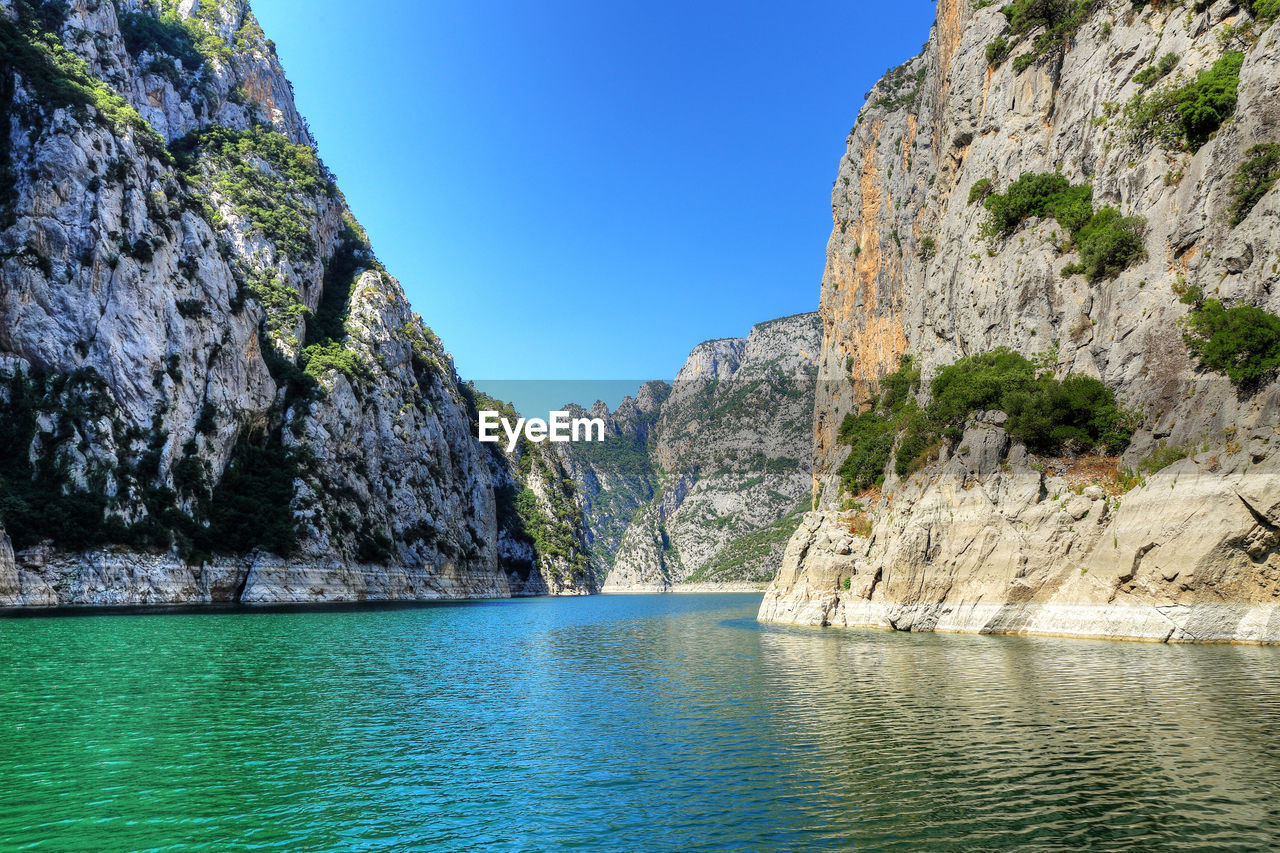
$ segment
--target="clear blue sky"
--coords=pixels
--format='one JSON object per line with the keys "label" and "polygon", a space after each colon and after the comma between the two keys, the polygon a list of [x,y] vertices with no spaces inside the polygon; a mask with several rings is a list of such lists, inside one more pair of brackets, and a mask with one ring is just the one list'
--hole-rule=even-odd
{"label": "clear blue sky", "polygon": [[871,84],[888,68],[915,54],[926,39],[936,6],[927,0],[883,4],[824,0],[795,3],[579,0],[416,2],[412,0],[254,0],[253,7],[277,49],[324,157],[388,269],[402,281],[414,306],[446,343],[463,377],[481,379],[670,379],[692,346],[705,339],[745,335],[754,322],[815,309],[830,227],[830,193],[844,141]]}

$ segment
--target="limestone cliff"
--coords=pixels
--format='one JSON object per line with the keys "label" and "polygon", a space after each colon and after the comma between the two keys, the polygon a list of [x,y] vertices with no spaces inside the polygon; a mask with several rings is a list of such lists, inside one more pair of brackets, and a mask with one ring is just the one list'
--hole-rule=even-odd
{"label": "limestone cliff", "polygon": [[599,418],[605,422],[604,442],[585,442],[557,445],[556,450],[567,473],[576,485],[586,529],[586,540],[594,577],[603,584],[626,529],[640,508],[653,499],[658,480],[652,453],[657,437],[656,425],[663,404],[670,394],[671,386],[658,379],[643,384],[634,398],[628,396],[612,411],[600,400],[589,410],[571,404],[566,408],[574,418],[588,417]]}
{"label": "limestone cliff", "polygon": [[[243,0],[0,1],[0,440],[7,454],[0,464],[0,515],[18,554],[11,565],[7,538],[0,535],[0,605],[317,601],[509,595],[513,589],[498,541],[508,532],[494,494],[525,475],[477,444],[467,394],[440,342],[410,308],[400,284],[382,267],[316,150],[273,49]],[[516,592],[576,590],[569,574],[543,579],[539,567],[526,567]],[[546,477],[536,474],[532,488],[546,490]]]}
{"label": "limestone cliff", "polygon": [[[1280,314],[1280,193],[1246,174],[1280,147],[1280,31],[1271,5],[1250,3],[1016,2],[1008,6],[942,0],[925,50],[875,84],[849,136],[832,195],[833,224],[819,306],[824,330],[815,413],[813,489],[821,511],[806,517],[761,608],[762,619],[930,630],[1029,632],[1155,639],[1273,641],[1280,639],[1279,389],[1273,371],[1257,382],[1237,384],[1189,349],[1183,335],[1197,296]],[[1088,477],[1084,461],[1038,458],[1006,434],[1002,413],[974,413],[962,438],[944,442],[925,469],[902,479],[890,464],[881,490],[861,496],[860,511],[848,511],[839,471],[850,450],[838,437],[844,418],[865,408],[905,352],[922,372],[921,405],[940,366],[999,347],[1042,356],[1054,374],[1097,377],[1142,417],[1126,452]],[[1139,244],[1112,267],[1097,267],[1085,231],[1066,228],[1067,210],[992,225],[995,207],[982,200],[1007,191],[1024,173],[1057,174],[1062,183],[1087,188],[1096,207],[1113,206]]]}
{"label": "limestone cliff", "polygon": [[773,576],[784,544],[809,504],[809,450],[817,350],[821,337],[816,314],[808,313],[757,324],[747,338],[707,341],[691,352],[660,407],[647,441],[653,485],[619,539],[609,567],[605,590],[661,590],[687,583],[726,584],[764,581]]}

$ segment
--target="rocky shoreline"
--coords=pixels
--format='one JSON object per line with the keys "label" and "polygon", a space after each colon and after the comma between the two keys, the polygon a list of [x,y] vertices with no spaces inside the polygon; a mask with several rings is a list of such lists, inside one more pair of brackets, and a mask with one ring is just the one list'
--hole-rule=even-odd
{"label": "rocky shoreline", "polygon": [[697,594],[702,593],[763,593],[768,587],[767,583],[737,582],[725,582],[723,583],[680,583],[667,585],[653,584],[633,584],[609,586],[608,584],[600,591],[604,594],[661,594],[672,593],[676,594],[687,593]]}
{"label": "rocky shoreline", "polygon": [[536,571],[523,580],[517,573],[475,572],[449,565],[436,569],[415,567],[291,561],[260,553],[246,558],[189,565],[174,555],[141,554],[122,549],[74,554],[54,552],[46,548],[30,549],[15,555],[7,538],[0,532],[0,608],[39,610],[70,607],[103,608],[150,606],[250,605],[254,606],[429,601],[588,594],[586,589],[571,585],[551,589]]}
{"label": "rocky shoreline", "polygon": [[781,570],[765,595],[759,614],[762,621],[920,631],[1023,634],[1176,642],[1280,643],[1280,574],[1273,557],[1280,540],[1280,459],[1259,440],[1238,448],[1206,450],[1164,467],[1127,491],[1112,479],[1088,485],[1051,469],[1015,444],[997,424],[978,422],[964,432],[963,453],[940,460],[920,474],[867,499],[860,511],[828,510],[808,513],[788,545]]}

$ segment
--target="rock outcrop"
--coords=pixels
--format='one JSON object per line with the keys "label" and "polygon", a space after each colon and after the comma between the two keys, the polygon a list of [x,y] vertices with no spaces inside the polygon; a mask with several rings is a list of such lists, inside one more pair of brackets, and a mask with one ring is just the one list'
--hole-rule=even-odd
{"label": "rock outcrop", "polygon": [[689,583],[716,586],[764,582],[774,575],[784,545],[809,503],[809,452],[817,349],[821,340],[817,315],[808,313],[757,324],[747,338],[706,341],[692,351],[644,436],[652,483],[648,497],[636,507],[609,563],[605,591],[664,590]]}
{"label": "rock outcrop", "polygon": [[605,424],[604,442],[588,442],[557,445],[556,450],[566,473],[575,484],[581,507],[592,571],[599,582],[604,582],[626,529],[640,508],[652,500],[657,484],[657,474],[651,454],[657,436],[655,425],[672,388],[666,381],[654,380],[642,384],[634,397],[626,396],[612,412],[600,400],[589,410],[570,403],[566,408],[574,418],[600,418]]}
{"label": "rock outcrop", "polygon": [[[61,4],[0,0],[0,189],[0,424],[6,457],[0,464],[1,516],[19,554],[12,570],[0,548],[0,605],[330,601],[510,595],[516,593],[590,590],[590,579],[526,553],[529,565],[512,570],[500,545],[533,548],[527,531],[499,515],[498,491],[526,480],[512,459],[496,459],[475,440],[474,407],[439,340],[411,309],[399,282],[382,267],[315,148],[273,49],[243,0],[76,0]],[[581,526],[577,514],[561,521],[573,532]]]}
{"label": "rock outcrop", "polygon": [[[1190,293],[1280,314],[1280,192],[1263,190],[1252,209],[1239,210],[1240,166],[1264,146],[1280,143],[1280,25],[1252,17],[1249,4],[1088,2],[1057,4],[1062,15],[1046,26],[1034,16],[1053,4],[1016,3],[1010,9],[942,0],[925,50],[876,84],[851,131],[832,192],[833,223],[821,296],[823,330],[814,434],[814,493],[819,511],[806,516],[762,605],[761,619],[906,629],[1044,633],[1144,639],[1267,642],[1280,640],[1280,553],[1277,549],[1280,389],[1273,376],[1244,387],[1205,367],[1183,341]],[[940,366],[999,347],[1042,356],[1056,374],[1098,377],[1142,418],[1131,444],[1109,475],[1082,482],[1011,441],[997,417],[972,419],[962,440],[945,442],[936,461],[904,480],[889,465],[883,489],[864,496],[852,511],[838,472],[850,450],[837,437],[846,415],[859,412],[906,353],[923,372],[922,403]],[[982,199],[1028,173],[1059,173],[1072,184],[1090,186],[1094,204],[1143,218],[1141,254],[1102,275],[1075,275],[1068,266],[1082,260],[1061,222],[1033,217],[1006,233],[992,233]],[[1141,110],[1234,60],[1239,70],[1234,108],[1219,100],[1212,134],[1176,110],[1167,129],[1143,133]],[[1187,457],[1162,469],[1153,458]]]}

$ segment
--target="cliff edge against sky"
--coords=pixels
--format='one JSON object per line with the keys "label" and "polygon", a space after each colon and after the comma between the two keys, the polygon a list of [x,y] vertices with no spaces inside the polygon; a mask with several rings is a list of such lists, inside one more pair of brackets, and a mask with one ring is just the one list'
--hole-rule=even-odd
{"label": "cliff edge against sky", "polygon": [[69,3],[0,0],[0,187],[0,336],[1,516],[0,605],[314,601],[485,596],[594,589],[582,558],[580,516],[571,514],[556,557],[540,560],[533,530],[555,513],[544,475],[556,462],[543,448],[526,449],[541,460],[510,458],[476,442],[474,393],[459,380],[439,340],[411,309],[398,282],[382,267],[316,149],[274,52],[244,0],[75,0]]}
{"label": "cliff edge against sky", "polygon": [[[1271,189],[1280,170],[1280,33],[1275,3],[1015,2],[1009,5],[942,0],[925,50],[877,83],[859,114],[837,173],[820,311],[824,330],[815,413],[814,512],[806,516],[762,605],[761,619],[819,624],[1177,640],[1280,641],[1280,389],[1275,380],[1280,342],[1280,194]],[[982,383],[999,372],[1016,378],[1019,396],[1002,398]]]}

